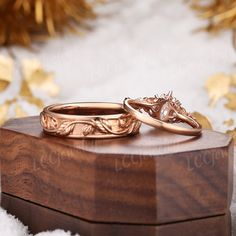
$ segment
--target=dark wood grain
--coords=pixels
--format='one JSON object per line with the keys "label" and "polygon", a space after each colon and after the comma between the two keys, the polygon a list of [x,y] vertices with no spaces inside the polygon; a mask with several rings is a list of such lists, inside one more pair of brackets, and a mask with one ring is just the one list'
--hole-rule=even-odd
{"label": "dark wood grain", "polygon": [[223,215],[201,219],[161,225],[142,225],[103,223],[96,223],[83,220],[79,218],[70,216],[26,201],[3,193],[2,200],[2,206],[10,213],[18,217],[25,225],[29,226],[30,232],[35,234],[42,231],[60,229],[68,230],[74,233],[78,233],[82,236],[158,236],[231,236],[231,224],[230,213]]}
{"label": "dark wood grain", "polygon": [[201,137],[197,138],[186,137],[148,128],[141,130],[141,134],[136,136],[116,139],[98,140],[82,140],[57,138],[43,134],[38,117],[31,117],[22,119],[10,120],[0,131],[0,156],[2,164],[2,191],[29,201],[75,216],[88,220],[98,222],[149,224],[157,224],[194,219],[222,214],[228,211],[232,195],[233,157],[233,144],[230,137],[220,133],[209,131],[204,131]]}

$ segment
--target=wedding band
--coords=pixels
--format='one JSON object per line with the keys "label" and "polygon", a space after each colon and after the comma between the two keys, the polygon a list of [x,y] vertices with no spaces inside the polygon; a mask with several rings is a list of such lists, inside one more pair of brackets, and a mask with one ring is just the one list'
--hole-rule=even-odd
{"label": "wedding band", "polygon": [[[141,98],[135,99],[126,98],[123,104],[126,111],[133,115],[133,117],[142,122],[153,127],[161,128],[171,132],[183,135],[187,135],[194,136],[200,135],[202,130],[200,125],[193,116],[184,109],[181,104],[177,99],[172,96],[172,93],[168,93],[163,95],[159,97],[158,96]],[[183,127],[173,124],[175,123],[185,123],[192,127],[189,128]]]}
{"label": "wedding band", "polygon": [[43,109],[40,115],[40,121],[43,128],[46,133],[57,136],[72,138],[108,138],[121,137],[126,136],[130,134],[134,134],[138,133],[141,125],[141,122],[137,120],[130,114],[126,112],[123,108],[122,104],[116,103],[79,103],[57,104],[51,105]]}

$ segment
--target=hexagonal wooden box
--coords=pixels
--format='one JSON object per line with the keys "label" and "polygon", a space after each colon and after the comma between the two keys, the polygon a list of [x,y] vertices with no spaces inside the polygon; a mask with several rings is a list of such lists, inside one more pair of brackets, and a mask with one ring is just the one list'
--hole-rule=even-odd
{"label": "hexagonal wooden box", "polygon": [[122,138],[98,140],[66,139],[48,136],[42,132],[38,116],[20,119],[10,120],[0,129],[0,155],[2,167],[2,190],[4,194],[22,199],[66,214],[93,222],[120,223],[130,224],[155,225],[226,214],[229,209],[232,193],[233,169],[233,142],[229,136],[211,131],[203,131],[202,136],[197,138],[177,135],[162,131],[144,127],[139,135]]}

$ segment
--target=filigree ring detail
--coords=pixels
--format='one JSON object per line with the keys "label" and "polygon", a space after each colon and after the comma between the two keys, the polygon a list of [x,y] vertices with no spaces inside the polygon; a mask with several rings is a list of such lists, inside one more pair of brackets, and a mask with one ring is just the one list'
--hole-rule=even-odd
{"label": "filigree ring detail", "polygon": [[[164,94],[160,96],[148,97],[141,98],[135,99],[126,98],[124,101],[124,109],[128,112],[133,115],[133,117],[141,121],[142,122],[154,127],[161,128],[174,133],[185,135],[196,136],[201,134],[201,126],[192,115],[185,110],[179,100],[173,97],[172,92],[167,93],[169,94]],[[174,123],[182,123],[189,124],[190,128],[177,125]]]}

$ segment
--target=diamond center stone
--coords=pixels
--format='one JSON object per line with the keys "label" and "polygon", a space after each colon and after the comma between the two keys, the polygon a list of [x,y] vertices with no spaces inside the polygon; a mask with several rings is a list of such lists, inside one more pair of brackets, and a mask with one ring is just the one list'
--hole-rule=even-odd
{"label": "diamond center stone", "polygon": [[159,116],[160,120],[164,121],[168,121],[169,120],[169,116],[171,111],[171,106],[170,108],[169,103],[165,102],[167,103],[164,103],[160,110]]}

